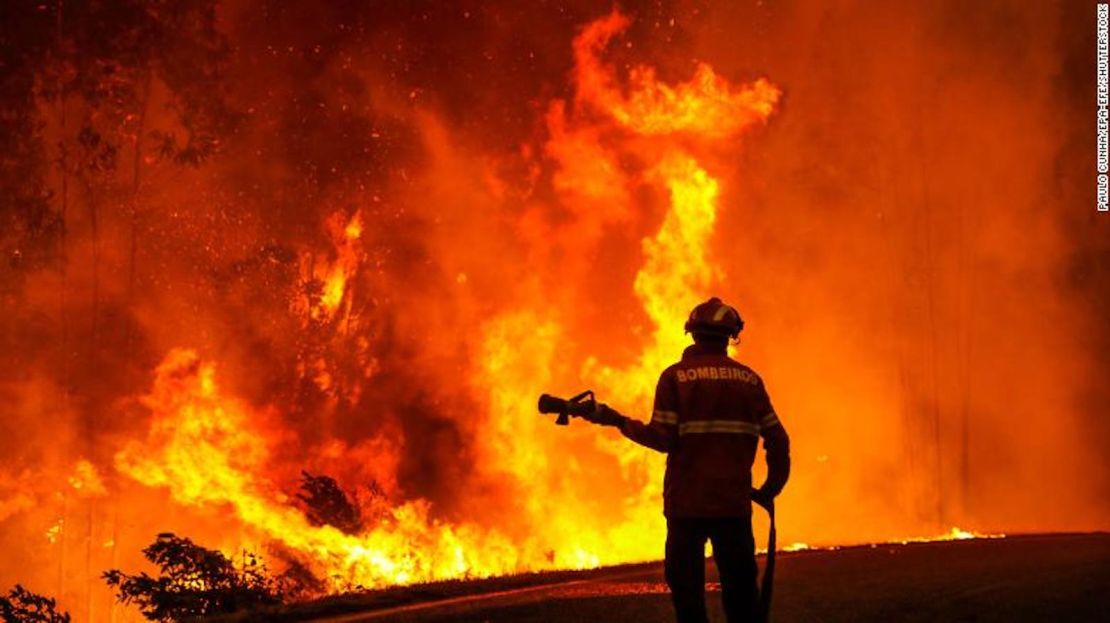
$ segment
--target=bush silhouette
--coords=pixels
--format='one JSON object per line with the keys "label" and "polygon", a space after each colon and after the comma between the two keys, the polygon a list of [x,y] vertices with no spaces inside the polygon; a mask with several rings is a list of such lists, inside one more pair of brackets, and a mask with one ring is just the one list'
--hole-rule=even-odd
{"label": "bush silhouette", "polygon": [[145,574],[129,575],[118,570],[107,571],[103,575],[106,582],[117,590],[117,598],[124,603],[137,605],[144,616],[151,621],[174,622],[202,616],[228,613],[282,603],[282,591],[267,574],[258,557],[252,554],[244,554],[243,564],[238,567],[221,552],[207,549],[172,533],[159,534],[153,544],[143,550],[144,556],[161,569],[157,578]]}
{"label": "bush silhouette", "polygon": [[55,600],[32,592],[17,584],[6,597],[0,597],[0,618],[6,623],[70,623],[70,617],[67,612],[58,612]]}

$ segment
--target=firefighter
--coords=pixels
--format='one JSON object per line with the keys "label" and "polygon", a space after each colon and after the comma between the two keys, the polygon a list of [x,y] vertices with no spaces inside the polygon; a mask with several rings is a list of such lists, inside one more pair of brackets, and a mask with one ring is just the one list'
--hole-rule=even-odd
{"label": "firefighter", "polygon": [[[665,550],[665,575],[679,623],[704,623],[708,621],[704,595],[705,573],[705,542],[710,540],[720,578],[724,608],[728,622],[756,621],[758,614],[757,570],[751,520],[753,500],[766,507],[780,492],[788,479],[790,467],[788,435],[771,404],[765,385],[753,370],[727,356],[729,339],[738,343],[744,324],[738,312],[715,297],[695,307],[684,327],[695,342],[684,350],[680,361],[662,372],[657,385],[650,424],[627,418],[603,404],[584,418],[599,425],[615,426],[630,440],[667,455],[663,497],[667,531]],[[761,487],[753,490],[751,472],[760,436],[764,444],[769,475]]]}

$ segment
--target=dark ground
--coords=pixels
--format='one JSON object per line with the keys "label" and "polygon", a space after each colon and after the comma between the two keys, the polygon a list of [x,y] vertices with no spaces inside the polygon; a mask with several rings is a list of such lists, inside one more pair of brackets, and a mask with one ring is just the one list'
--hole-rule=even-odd
{"label": "dark ground", "polygon": [[[938,621],[1011,622],[1110,621],[1110,533],[1022,536],[999,539],[856,547],[837,550],[779,553],[773,620],[779,623],[798,621]],[[474,584],[484,593],[465,595],[465,583],[456,583],[449,592],[417,591],[426,601],[401,604],[399,592],[384,601],[381,595],[353,596],[306,605],[314,610],[343,610],[349,614],[314,619],[305,608],[285,612],[284,620],[438,622],[579,622],[632,621],[650,623],[672,621],[670,602],[659,562],[618,568],[562,574],[539,586],[516,586],[490,582]],[[715,571],[710,563],[708,599],[713,620],[723,622]],[[372,609],[352,614],[360,599]],[[536,577],[521,584],[547,581]],[[279,620],[271,612],[265,620]]]}

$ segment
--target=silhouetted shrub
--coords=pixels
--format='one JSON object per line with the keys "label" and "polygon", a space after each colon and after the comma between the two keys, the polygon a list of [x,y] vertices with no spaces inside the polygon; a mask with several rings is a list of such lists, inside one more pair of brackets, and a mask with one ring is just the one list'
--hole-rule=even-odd
{"label": "silhouetted shrub", "polygon": [[167,533],[160,534],[154,543],[142,551],[145,557],[160,568],[159,577],[152,577],[145,574],[129,575],[117,570],[107,571],[102,575],[109,585],[116,588],[118,599],[124,603],[137,605],[144,616],[151,621],[174,622],[207,615],[222,614],[282,603],[282,593],[274,581],[267,576],[265,568],[254,554],[244,554],[243,564],[238,567],[221,552],[204,548],[187,539]]}
{"label": "silhouetted shrub", "polygon": [[0,597],[0,615],[5,623],[70,623],[70,617],[67,612],[57,612],[56,600],[29,591],[17,584],[5,597]]}
{"label": "silhouetted shrub", "polygon": [[314,574],[306,563],[299,559],[297,554],[276,552],[275,556],[284,562],[286,569],[275,578],[275,583],[279,586],[284,600],[292,602],[303,601],[319,597],[326,594],[327,586],[325,582]]}

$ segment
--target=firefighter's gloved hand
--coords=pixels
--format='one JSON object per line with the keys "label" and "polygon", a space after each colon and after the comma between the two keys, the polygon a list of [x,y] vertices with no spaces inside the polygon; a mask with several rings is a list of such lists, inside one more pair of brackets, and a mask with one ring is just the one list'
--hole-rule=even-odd
{"label": "firefighter's gloved hand", "polygon": [[757,489],[753,488],[751,494],[752,501],[765,509],[770,509],[774,502],[775,495],[761,488]]}
{"label": "firefighter's gloved hand", "polygon": [[583,418],[592,423],[604,426],[611,426],[620,427],[625,418],[620,414],[603,403],[598,403],[594,411],[583,415]]}

